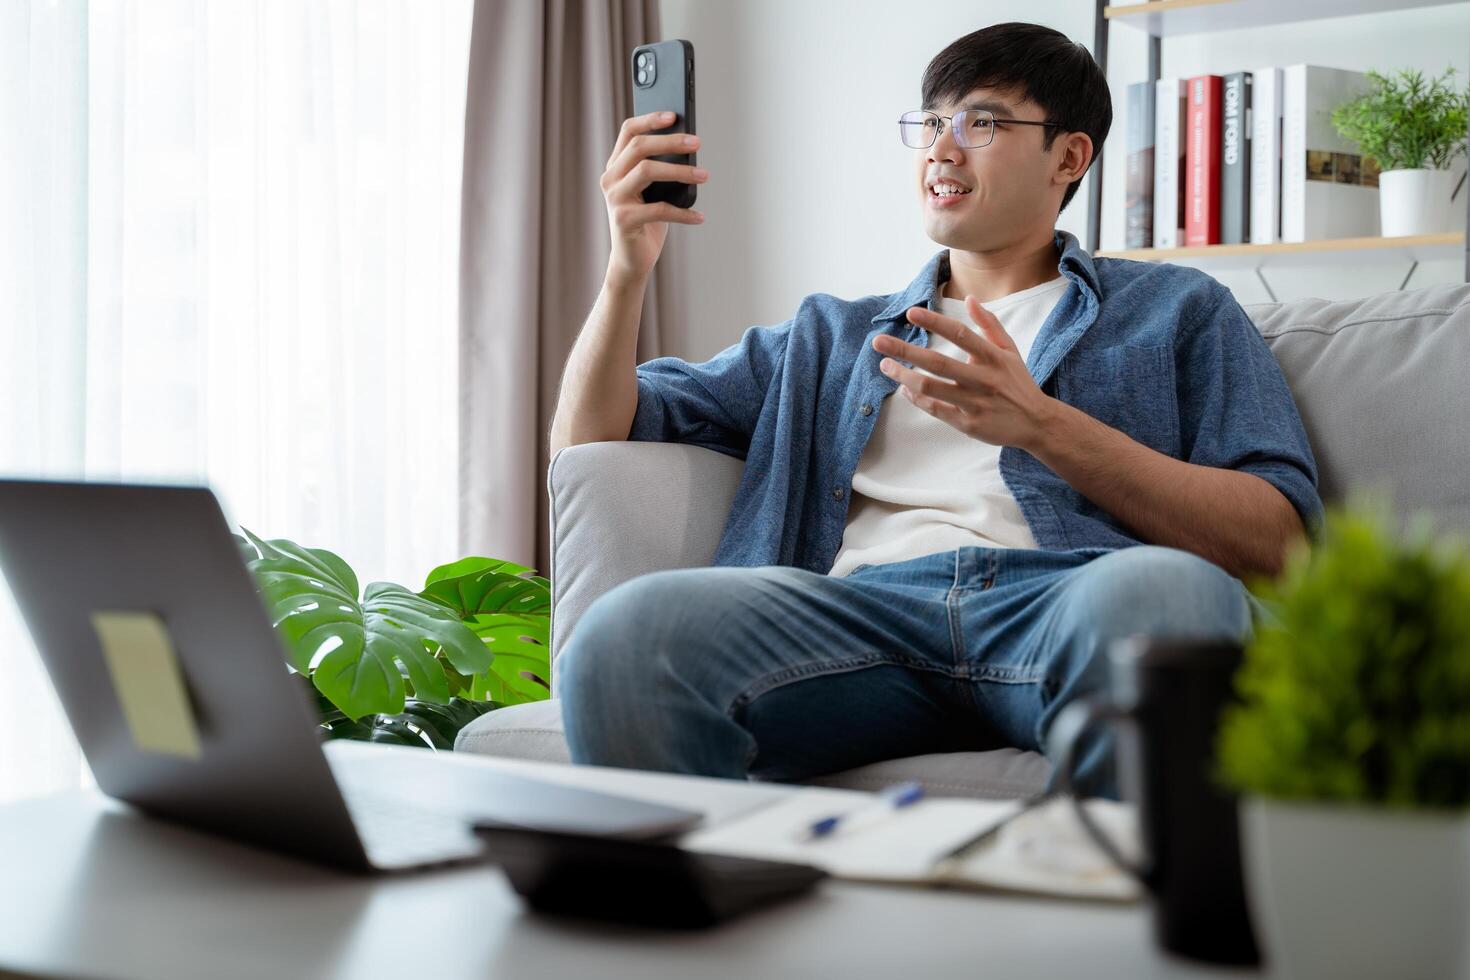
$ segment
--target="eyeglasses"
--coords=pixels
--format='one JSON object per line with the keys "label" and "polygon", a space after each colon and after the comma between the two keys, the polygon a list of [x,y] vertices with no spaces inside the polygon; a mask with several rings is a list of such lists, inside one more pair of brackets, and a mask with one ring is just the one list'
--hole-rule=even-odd
{"label": "eyeglasses", "polygon": [[928,110],[916,110],[903,113],[899,121],[901,136],[904,145],[918,150],[933,146],[944,127],[945,120],[949,120],[957,144],[962,148],[975,149],[989,145],[993,139],[996,123],[1048,126],[1061,126],[1057,123],[1012,119],[996,119],[991,111],[980,109],[965,109],[951,117],[941,116]]}

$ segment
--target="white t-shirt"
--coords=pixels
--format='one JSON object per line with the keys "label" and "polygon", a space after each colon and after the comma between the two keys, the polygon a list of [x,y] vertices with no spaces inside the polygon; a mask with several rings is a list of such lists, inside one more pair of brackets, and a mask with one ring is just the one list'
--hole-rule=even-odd
{"label": "white t-shirt", "polygon": [[[1000,448],[971,437],[914,405],[896,390],[880,404],[879,416],[855,470],[843,541],[829,575],[844,576],[858,565],[896,562],[965,546],[1032,549],[1038,546],[1014,497],[1004,483],[999,470]],[[997,316],[1025,360],[1035,337],[1070,283],[1060,275],[1051,280],[981,305]],[[969,354],[938,334],[930,334],[930,349],[964,362]],[[960,320],[979,334],[960,301],[939,296],[940,312]]]}

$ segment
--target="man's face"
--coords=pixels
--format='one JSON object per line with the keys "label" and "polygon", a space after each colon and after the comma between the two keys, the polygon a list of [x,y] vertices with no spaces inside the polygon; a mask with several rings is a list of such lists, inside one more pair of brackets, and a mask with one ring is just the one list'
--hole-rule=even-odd
{"label": "man's face", "polygon": [[[1041,150],[1048,127],[996,123],[990,144],[975,150],[958,146],[949,118],[945,120],[940,135],[931,148],[914,150],[917,181],[926,233],[937,244],[968,251],[988,251],[1031,235],[1038,226],[1053,227],[1063,186],[1050,180],[1065,151],[1065,139],[1058,136],[1049,153]],[[996,119],[1045,120],[1041,107],[1012,93],[977,87],[962,98],[926,108],[946,118],[966,108],[988,108]],[[934,193],[936,184],[958,186],[966,192],[947,196]]]}

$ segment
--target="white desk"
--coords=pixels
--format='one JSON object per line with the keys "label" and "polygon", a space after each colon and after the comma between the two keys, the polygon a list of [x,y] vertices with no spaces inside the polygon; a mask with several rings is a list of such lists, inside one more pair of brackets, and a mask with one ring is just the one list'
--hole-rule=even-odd
{"label": "white desk", "polygon": [[[1178,978],[1258,975],[1186,963],[1155,951],[1144,905],[1121,907],[928,889],[825,882],[816,892],[703,932],[659,932],[549,919],[527,912],[496,868],[481,866],[386,877],[350,876],[148,819],[94,793],[79,792],[0,807],[0,974],[137,978],[435,977],[677,978],[828,977],[916,980],[932,977],[1001,978]],[[715,821],[789,791],[788,787],[458,755],[453,764],[481,765],[707,809]]]}

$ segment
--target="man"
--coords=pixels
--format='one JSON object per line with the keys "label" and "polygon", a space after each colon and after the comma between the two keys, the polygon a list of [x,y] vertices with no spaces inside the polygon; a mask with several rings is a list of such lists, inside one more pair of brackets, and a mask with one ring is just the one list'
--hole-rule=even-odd
{"label": "man", "polygon": [[[602,179],[614,244],[604,288],[569,361],[551,434],[552,449],[595,440],[660,440],[697,444],[746,460],[744,473],[712,566],[641,575],[606,593],[583,614],[558,663],[565,724],[573,761],[744,778],[797,779],[903,755],[1009,746],[1039,751],[1060,708],[1104,683],[1107,644],[1128,634],[1248,638],[1255,606],[1241,579],[1277,572],[1289,543],[1320,525],[1315,462],[1285,380],[1264,342],[1227,288],[1196,269],[1091,257],[1053,224],[1103,144],[1112,119],[1107,81],[1086,49],[1046,27],[1011,22],[971,33],[936,55],[922,78],[922,108],[901,117],[901,141],[914,150],[914,184],[928,235],[943,247],[903,292],[848,301],[816,293],[779,327],[747,329],[739,342],[701,365],[666,356],[633,367],[642,291],[671,221],[698,224],[704,216],[640,200],[650,180],[706,181],[705,171],[647,159],[698,144],[648,133],[668,121],[647,117],[626,121]],[[1089,793],[1117,796],[1109,736],[1096,732],[1079,743],[1079,781]]]}

